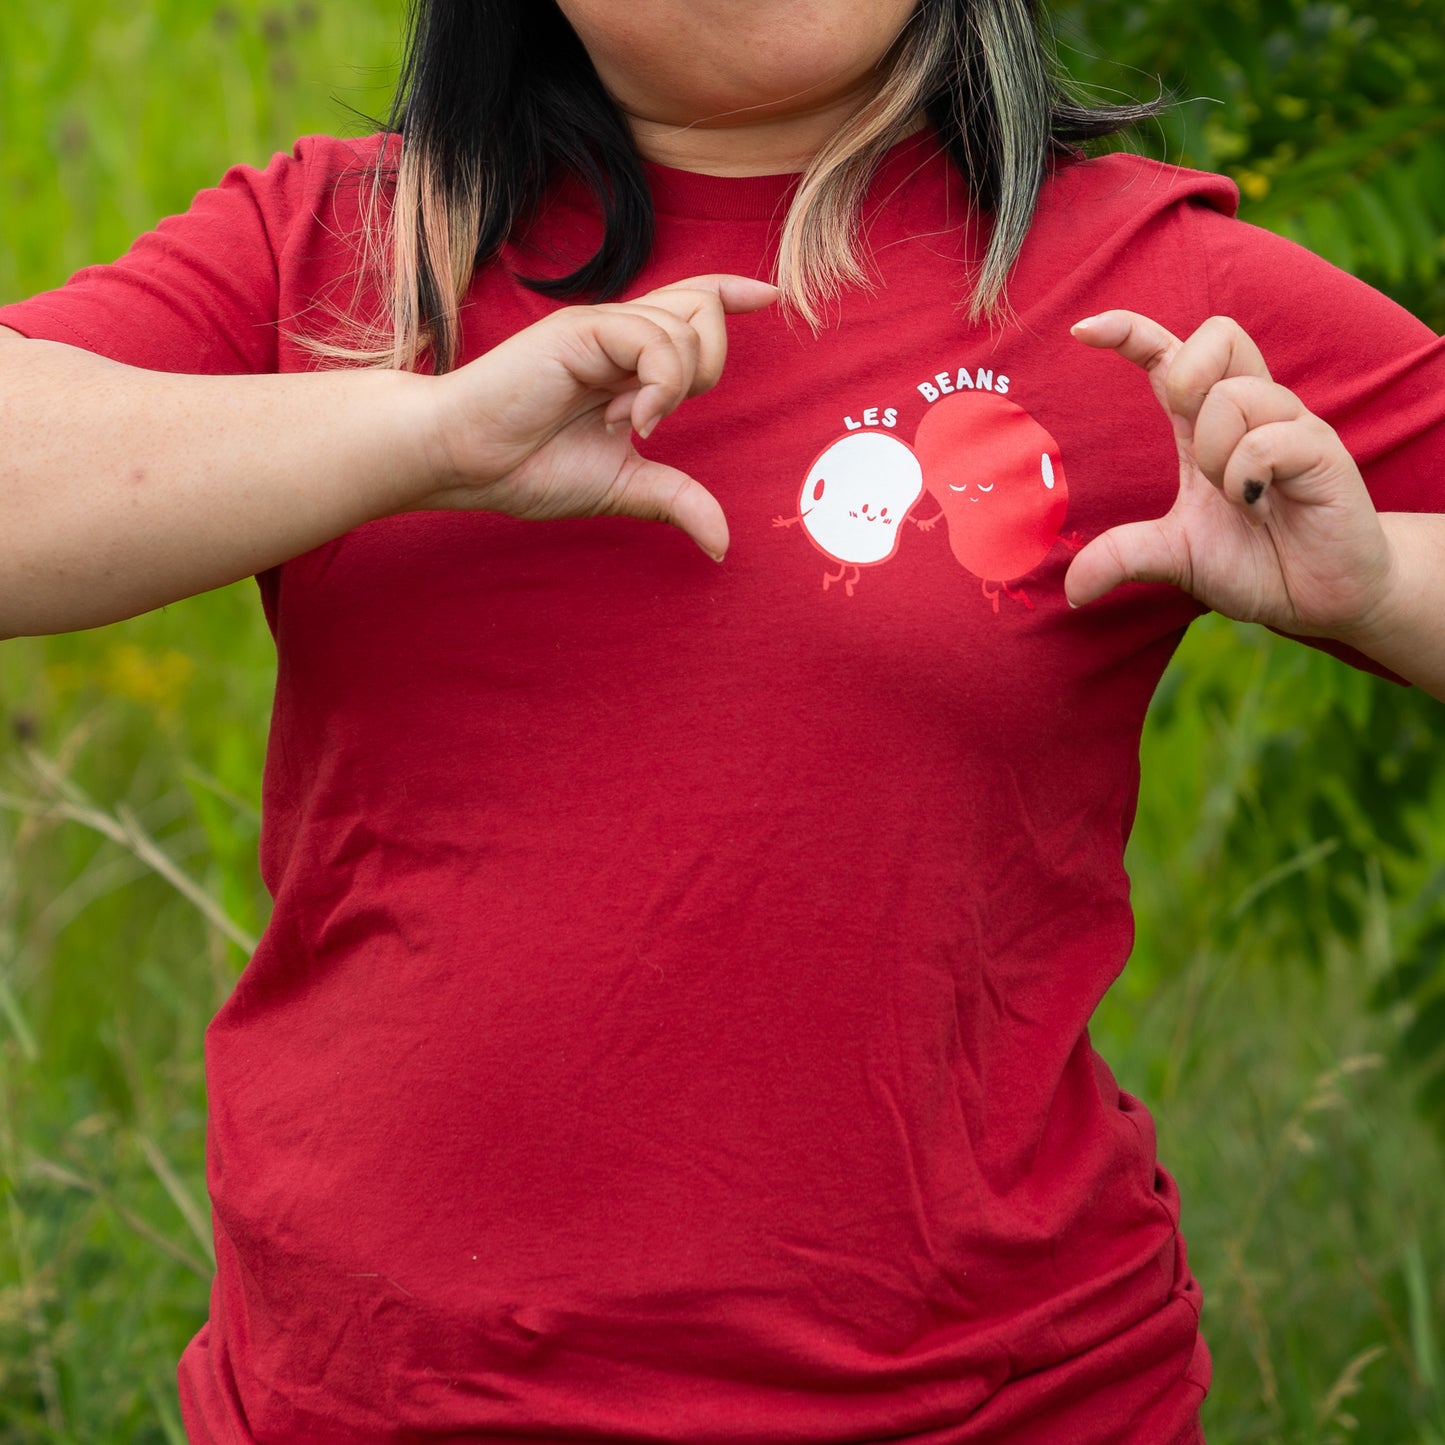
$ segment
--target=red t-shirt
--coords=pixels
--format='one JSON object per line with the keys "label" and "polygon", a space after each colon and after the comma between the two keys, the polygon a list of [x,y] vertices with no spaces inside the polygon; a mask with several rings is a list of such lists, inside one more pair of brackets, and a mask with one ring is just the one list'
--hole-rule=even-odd
{"label": "red t-shirt", "polygon": [[[1132,944],[1124,845],[1136,800],[1137,739],[1152,689],[1197,605],[1173,589],[1133,586],[1073,613],[1061,582],[1074,548],[1113,524],[1167,511],[1177,477],[1170,431],[1139,371],[1070,340],[1069,324],[1111,305],[1139,309],[1184,335],[1214,312],[1239,317],[1284,382],[1341,430],[1385,509],[1445,508],[1445,346],[1394,304],[1282,240],[1234,221],[1228,182],[1125,157],[1064,165],[1049,186],[1011,287],[1012,323],[970,326],[962,307],[978,249],[962,184],[926,135],[899,146],[874,184],[866,221],[877,286],[845,295],[818,337],[769,313],[734,318],[725,379],[663,424],[646,449],[700,477],[726,508],[734,543],[722,567],[669,527],[617,518],[536,524],[488,514],[409,514],[361,527],[261,579],[280,664],[266,775],[262,868],[276,908],[260,949],[207,1035],[218,1269],[211,1315],[180,1366],[187,1428],[194,1442],[911,1442],[915,1445],[1154,1445],[1191,1438],[1209,1371],[1170,1178],[1157,1166],[1152,1123],[1091,1049],[1086,1024]],[[361,179],[376,144],[318,139],[259,172],[239,168],[115,264],[6,311],[0,323],[162,371],[297,371],[314,366],[296,333],[325,334],[329,306],[352,296]],[[658,245],[633,293],[704,270],[768,275],[787,178],[718,179],[656,169]],[[529,240],[477,279],[465,312],[469,357],[552,310],[510,268],[563,268],[596,233],[583,204],[564,189]]]}

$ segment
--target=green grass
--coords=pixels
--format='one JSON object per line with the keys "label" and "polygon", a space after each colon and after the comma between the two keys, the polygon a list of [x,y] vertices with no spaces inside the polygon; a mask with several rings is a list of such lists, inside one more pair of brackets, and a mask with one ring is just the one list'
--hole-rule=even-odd
{"label": "green grass", "polygon": [[[1307,1445],[1351,1439],[1423,1445],[1445,1439],[1445,1241],[1440,1134],[1420,1109],[1419,1076],[1400,1060],[1401,1019],[1366,1002],[1400,963],[1444,859],[1445,772],[1433,763],[1443,715],[1437,705],[1256,631],[1212,620],[1196,625],[1157,699],[1143,747],[1144,797],[1129,855],[1140,933],[1131,964],[1094,1021],[1095,1041],[1129,1089],[1146,1097],[1159,1123],[1160,1157],[1179,1180],[1192,1263],[1206,1290],[1205,1329],[1216,1359],[1216,1384],[1204,1416],[1214,1445],[1261,1441]],[[1421,723],[1432,766],[1422,790],[1391,800],[1403,847],[1393,852],[1375,830],[1352,842],[1347,817],[1327,820],[1316,807],[1333,778],[1370,759],[1369,736],[1401,721]],[[1339,731],[1358,741],[1354,754],[1341,753]]]}
{"label": "green grass", "polygon": [[[1218,1375],[1206,1416],[1212,1443],[1445,1445],[1445,1174],[1429,1096],[1429,990],[1438,986],[1445,817],[1439,707],[1265,635],[1210,622],[1195,629],[1161,690],[1143,750],[1146,784],[1130,858],[1141,927],[1134,959],[1095,1023],[1095,1041],[1158,1116],[1161,1157],[1178,1177]],[[0,647],[0,1416],[0,1441],[179,1442],[174,1360],[205,1314],[210,1260],[204,1207],[202,1033],[266,917],[254,861],[272,650],[249,583],[106,630]],[[301,132],[350,126],[346,105],[380,111],[394,54],[394,6],[68,2],[0,8],[0,299],[29,293],[121,248],[235,160],[257,162]]]}

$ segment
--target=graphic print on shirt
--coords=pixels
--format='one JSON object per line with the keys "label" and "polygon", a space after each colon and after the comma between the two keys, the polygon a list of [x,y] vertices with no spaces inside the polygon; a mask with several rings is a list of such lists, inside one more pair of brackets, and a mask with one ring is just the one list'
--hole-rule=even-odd
{"label": "graphic print on shirt", "polygon": [[[1068,489],[1061,447],[1050,433],[1021,406],[1002,394],[1010,388],[1009,378],[983,369],[975,375],[960,369],[956,381],[944,373],[916,388],[927,404],[912,445],[874,427],[895,427],[899,410],[869,408],[861,424],[846,416],[848,434],[831,442],[811,464],[800,490],[797,515],[774,518],[774,527],[789,528],[800,524],[814,546],[839,567],[823,575],[823,591],[840,582],[851,598],[864,567],[888,562],[897,554],[908,521],[926,534],[944,521],[953,557],[980,583],[983,596],[998,613],[1000,592],[1032,611],[1030,594],[1014,584],[1038,567],[1058,543],[1075,550],[1079,540],[1062,535],[1068,508]],[[930,518],[911,514],[925,489],[939,508]]]}
{"label": "graphic print on shirt", "polygon": [[919,461],[909,446],[884,432],[856,431],[834,441],[812,462],[800,491],[797,516],[773,519],[776,527],[790,527],[799,523],[816,548],[841,566],[837,572],[824,572],[823,590],[841,581],[851,597],[863,566],[884,563],[896,554],[905,518],[922,493],[924,481]]}
{"label": "graphic print on shirt", "polygon": [[918,427],[915,443],[926,486],[946,518],[950,547],[957,561],[983,583],[984,594],[998,611],[998,583],[1008,595],[1033,608],[1027,592],[1007,585],[1037,568],[1058,542],[1075,545],[1061,537],[1068,506],[1068,491],[1061,450],[1051,434],[1017,403],[991,392],[955,393],[932,404]]}

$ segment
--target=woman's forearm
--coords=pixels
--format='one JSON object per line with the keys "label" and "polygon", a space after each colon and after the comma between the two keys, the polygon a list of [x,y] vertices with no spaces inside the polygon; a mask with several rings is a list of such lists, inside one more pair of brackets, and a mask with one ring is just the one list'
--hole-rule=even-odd
{"label": "woman's forearm", "polygon": [[190,377],[131,369],[64,345],[27,339],[0,327],[0,637],[70,630],[102,624],[262,571],[378,516],[422,508],[480,508],[532,519],[620,514],[672,523],[715,558],[727,549],[727,527],[719,505],[694,478],[636,452],[631,441],[718,381],[726,358],[728,316],[762,310],[777,301],[777,288],[749,277],[710,275],[679,280],[628,303],[562,308],[440,379],[392,371],[344,371],[284,376]]}
{"label": "woman's forearm", "polygon": [[1337,637],[1440,700],[1445,702],[1445,514],[1383,513],[1380,517],[1394,556],[1391,584],[1381,604],[1360,627]]}
{"label": "woman's forearm", "polygon": [[67,631],[111,622],[266,569],[367,521],[411,506],[432,488],[436,471],[428,379],[395,372],[348,371],[286,376],[190,377],[135,370],[60,344],[28,340],[0,329],[0,637]]}

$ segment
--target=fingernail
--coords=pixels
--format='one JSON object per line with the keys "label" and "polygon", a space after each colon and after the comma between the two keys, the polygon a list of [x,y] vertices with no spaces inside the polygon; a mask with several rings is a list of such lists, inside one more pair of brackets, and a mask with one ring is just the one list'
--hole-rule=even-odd
{"label": "fingernail", "polygon": [[650,419],[641,427],[637,429],[637,435],[644,440],[648,438],[655,428],[660,418],[655,417]]}
{"label": "fingernail", "polygon": [[725,557],[725,553],[708,550],[707,553],[715,563],[722,563]]}
{"label": "fingernail", "polygon": [[1250,505],[1256,504],[1263,495],[1266,489],[1266,483],[1255,480],[1246,483],[1243,489],[1244,500]]}
{"label": "fingernail", "polygon": [[1099,316],[1090,316],[1077,322],[1071,327],[1071,331],[1077,331],[1091,326],[1099,320]]}

